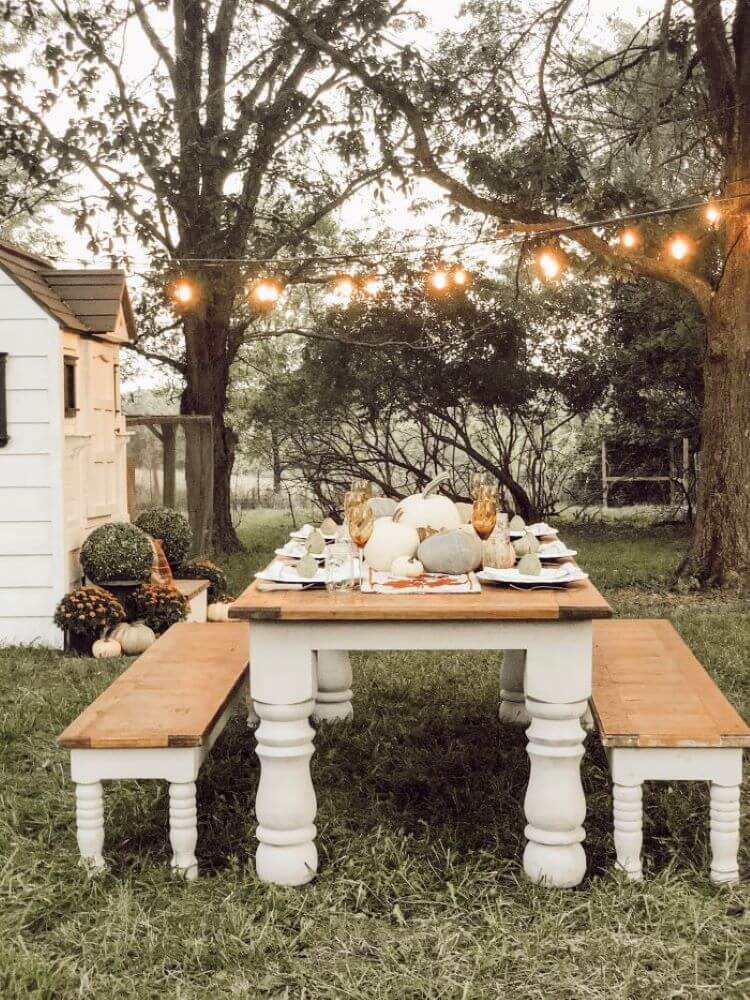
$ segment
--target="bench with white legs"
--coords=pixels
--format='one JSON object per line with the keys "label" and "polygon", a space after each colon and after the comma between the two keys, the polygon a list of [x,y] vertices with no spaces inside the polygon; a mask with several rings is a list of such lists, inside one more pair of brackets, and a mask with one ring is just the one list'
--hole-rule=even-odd
{"label": "bench with white legs", "polygon": [[617,865],[632,879],[642,878],[642,782],[647,781],[709,781],[710,788],[711,881],[730,884],[739,880],[738,861],[742,749],[750,746],[750,730],[667,620],[616,620],[594,622],[593,689],[592,706],[599,734],[607,754],[613,782],[614,830]]}
{"label": "bench with white legs", "polygon": [[228,721],[234,705],[246,693],[248,672],[247,627],[229,622],[219,629],[213,624],[181,623],[169,629],[95,700],[58,738],[58,746],[70,750],[71,776],[76,785],[77,838],[82,859],[97,869],[103,867],[104,823],[102,782],[108,780],[157,779],[169,782],[169,814],[173,869],[191,879],[197,878],[198,868],[195,852],[197,840],[196,781],[200,767]]}

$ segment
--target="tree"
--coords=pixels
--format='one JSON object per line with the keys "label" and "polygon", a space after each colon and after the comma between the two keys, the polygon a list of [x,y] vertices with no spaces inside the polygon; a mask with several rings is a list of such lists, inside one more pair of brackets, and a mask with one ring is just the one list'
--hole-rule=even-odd
{"label": "tree", "polygon": [[[706,320],[701,470],[697,514],[688,570],[706,584],[750,582],[750,196],[750,7],[749,1],[691,0],[688,17],[674,18],[670,0],[656,26],[649,22],[617,50],[598,55],[576,49],[573,0],[527,10],[480,0],[468,5],[475,18],[471,30],[444,46],[442,63],[426,62],[415,47],[393,46],[384,32],[321,34],[327,3],[285,4],[272,0],[258,0],[303,41],[318,48],[332,65],[353,75],[387,110],[382,128],[396,117],[408,125],[413,145],[413,169],[443,189],[457,208],[497,220],[505,233],[521,233],[533,240],[558,232],[585,257],[629,276],[639,276],[675,286],[691,297]],[[575,228],[577,223],[600,218],[602,207],[626,208],[634,192],[618,170],[615,150],[622,150],[625,165],[634,154],[647,155],[661,190],[687,194],[680,173],[687,148],[703,152],[704,182],[713,183],[712,169],[718,170],[722,211],[719,266],[707,276],[677,263],[649,245],[633,250],[611,241],[594,228]],[[534,93],[530,88],[529,57],[536,66]],[[593,139],[607,129],[606,153]],[[634,97],[642,111],[636,118],[630,113]],[[732,7],[732,18],[725,24],[723,10]]]}
{"label": "tree", "polygon": [[[73,172],[87,172],[94,189],[81,200],[75,224],[89,235],[91,249],[114,252],[117,239],[135,238],[147,250],[163,281],[186,272],[197,292],[197,304],[166,324],[180,334],[164,347],[153,329],[138,344],[144,356],[175,371],[184,382],[180,412],[211,415],[214,429],[214,543],[229,552],[239,546],[230,513],[230,481],[237,435],[225,419],[230,372],[240,346],[259,319],[244,303],[246,282],[278,256],[320,251],[318,224],[355,192],[381,175],[383,157],[374,158],[362,135],[366,114],[359,95],[340,88],[347,72],[324,66],[319,49],[255,4],[242,0],[54,0],[44,5],[19,0],[5,0],[6,17],[12,26],[30,32],[38,53],[34,76],[19,67],[2,71],[4,128],[0,137],[0,155],[10,151],[53,186]],[[364,31],[374,22],[381,28],[392,16],[377,3],[350,4],[334,0],[317,23],[317,36],[327,40],[351,26]],[[98,237],[94,223],[100,209],[116,221],[107,238]],[[302,280],[305,272],[291,261],[285,265],[290,280]]]}

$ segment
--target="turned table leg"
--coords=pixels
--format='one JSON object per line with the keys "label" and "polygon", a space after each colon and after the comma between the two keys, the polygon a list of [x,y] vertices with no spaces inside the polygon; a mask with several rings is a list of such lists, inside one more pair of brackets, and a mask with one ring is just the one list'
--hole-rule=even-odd
{"label": "turned table leg", "polygon": [[302,703],[287,705],[254,702],[256,711],[261,721],[256,731],[257,753],[260,760],[261,771],[256,800],[257,836],[260,843],[256,855],[256,872],[262,881],[291,886],[301,885],[310,881],[317,872],[318,858],[315,844],[316,828],[314,824],[317,806],[310,770],[310,760],[314,751],[313,741],[314,733],[309,721],[314,705],[313,699]]}
{"label": "turned table leg", "polygon": [[501,691],[501,700],[499,710],[499,717],[501,721],[511,724],[527,726],[531,720],[525,708],[524,684],[524,675],[526,655],[525,650],[506,650],[502,655],[502,662],[500,675]]}
{"label": "turned table leg", "polygon": [[710,837],[712,854],[711,869],[711,881],[718,884],[727,883],[731,884],[739,881],[738,857],[739,845],[740,809],[740,790],[739,785],[724,786],[712,781],[710,788]]}
{"label": "turned table leg", "polygon": [[561,888],[573,887],[583,879],[586,868],[586,858],[582,845],[585,835],[583,824],[587,809],[580,776],[580,764],[584,752],[582,743],[585,735],[580,722],[586,703],[582,701],[569,704],[549,704],[527,697],[526,706],[532,721],[527,729],[528,751],[531,764],[530,776],[524,805],[527,822],[525,832],[527,843],[524,853],[524,870],[532,880]]}
{"label": "turned table leg", "polygon": [[95,869],[102,869],[106,866],[103,856],[104,834],[103,789],[100,780],[95,782],[77,783],[75,788],[76,796],[77,840],[83,862]]}
{"label": "turned table leg", "polygon": [[352,673],[348,651],[325,650],[317,652],[317,691],[312,718],[316,722],[350,721],[353,717],[352,696]]}
{"label": "turned table leg", "polygon": [[624,871],[630,880],[642,880],[642,784],[626,785],[613,783],[613,794],[614,840],[618,867]]}
{"label": "turned table leg", "polygon": [[198,878],[198,865],[195,853],[197,842],[197,823],[196,786],[195,782],[172,782],[169,786],[169,809],[170,841],[173,852],[171,863],[172,869],[189,880]]}

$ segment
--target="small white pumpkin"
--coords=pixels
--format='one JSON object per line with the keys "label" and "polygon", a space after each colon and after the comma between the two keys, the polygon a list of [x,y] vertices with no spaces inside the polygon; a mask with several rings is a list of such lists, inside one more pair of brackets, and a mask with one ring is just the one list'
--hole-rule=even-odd
{"label": "small white pumpkin", "polygon": [[229,603],[221,601],[209,604],[207,610],[207,620],[211,622],[223,622],[228,620]]}
{"label": "small white pumpkin", "polygon": [[395,559],[402,555],[410,559],[416,554],[420,541],[416,526],[402,522],[397,512],[393,517],[378,517],[374,522],[372,534],[364,549],[365,560],[374,571],[389,572]]}
{"label": "small white pumpkin", "polygon": [[424,568],[421,562],[417,559],[411,558],[404,556],[399,556],[393,561],[390,571],[393,576],[410,578],[421,576],[424,572]]}
{"label": "small white pumpkin", "polygon": [[392,517],[395,512],[398,505],[397,501],[391,498],[381,497],[373,497],[368,499],[368,504],[373,511],[375,518],[386,517]]}
{"label": "small white pumpkin", "polygon": [[99,659],[114,658],[122,655],[122,648],[119,642],[112,638],[103,637],[94,642],[92,648],[92,654],[94,658]]}
{"label": "small white pumpkin", "polygon": [[470,533],[459,528],[433,535],[420,544],[417,555],[427,573],[462,574],[467,573],[478,568],[482,559],[482,544],[475,532]]}
{"label": "small white pumpkin", "polygon": [[110,637],[116,640],[120,645],[125,655],[139,655],[144,652],[156,641],[155,633],[142,621],[131,623],[124,623],[116,627],[112,632]]}
{"label": "small white pumpkin", "polygon": [[435,489],[448,478],[448,474],[444,473],[437,477],[429,483],[422,493],[417,494],[407,497],[398,505],[396,513],[401,513],[401,519],[406,523],[411,524],[415,527],[429,527],[438,531],[458,529],[462,522],[462,518],[454,502],[447,497],[440,495],[432,495]]}

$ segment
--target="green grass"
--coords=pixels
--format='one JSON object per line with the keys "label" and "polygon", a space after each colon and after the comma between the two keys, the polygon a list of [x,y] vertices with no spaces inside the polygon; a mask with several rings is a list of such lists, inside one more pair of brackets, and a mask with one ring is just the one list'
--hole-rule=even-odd
{"label": "green grass", "polygon": [[[351,726],[320,728],[313,765],[319,802],[320,875],[304,889],[286,890],[258,884],[253,873],[253,798],[258,769],[252,735],[238,718],[230,725],[203,768],[199,784],[199,855],[203,876],[195,885],[170,879],[166,787],[157,783],[115,783],[105,792],[108,872],[91,878],[76,864],[73,799],[65,755],[54,748],[54,735],[125,666],[17,648],[0,652],[0,998],[158,998],[421,998],[629,998],[741,998],[749,994],[748,955],[750,896],[746,887],[718,890],[708,882],[707,792],[701,785],[650,786],[645,793],[647,882],[632,886],[613,874],[609,783],[604,757],[591,738],[585,763],[589,875],[578,891],[562,892],[529,885],[520,870],[527,761],[523,733],[497,724],[497,660],[486,655],[369,655],[355,657],[356,718]],[[669,616],[741,711],[750,714],[750,611],[740,603],[670,593],[665,589],[685,542],[677,532],[619,526],[566,531],[619,614]],[[242,525],[250,552],[227,561],[232,584],[238,590],[288,530],[284,513],[261,512]],[[748,826],[745,822],[742,864],[747,872]]]}

